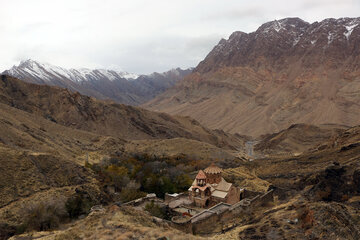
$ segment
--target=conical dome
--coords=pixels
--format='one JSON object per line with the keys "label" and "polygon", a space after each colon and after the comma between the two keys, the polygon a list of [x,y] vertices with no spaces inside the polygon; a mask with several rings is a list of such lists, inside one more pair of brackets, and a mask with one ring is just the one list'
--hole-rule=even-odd
{"label": "conical dome", "polygon": [[203,171],[207,174],[217,174],[222,172],[223,170],[217,166],[213,163]]}

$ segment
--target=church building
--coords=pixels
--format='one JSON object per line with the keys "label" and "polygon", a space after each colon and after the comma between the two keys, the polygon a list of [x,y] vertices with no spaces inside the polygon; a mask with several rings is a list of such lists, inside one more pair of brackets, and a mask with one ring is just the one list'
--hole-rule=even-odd
{"label": "church building", "polygon": [[228,183],[222,176],[223,170],[214,164],[212,164],[204,170],[200,170],[197,175],[192,185],[189,189],[189,197],[193,204],[199,207],[204,207],[202,208],[210,207],[218,203],[222,202],[230,204],[234,204],[240,201],[243,194],[244,190],[234,186],[232,183]]}

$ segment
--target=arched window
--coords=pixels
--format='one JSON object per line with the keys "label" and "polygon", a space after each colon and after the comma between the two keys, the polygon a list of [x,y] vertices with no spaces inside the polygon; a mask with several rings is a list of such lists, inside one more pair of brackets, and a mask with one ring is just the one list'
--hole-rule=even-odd
{"label": "arched window", "polygon": [[195,192],[196,196],[200,195],[199,194],[199,189],[196,189]]}

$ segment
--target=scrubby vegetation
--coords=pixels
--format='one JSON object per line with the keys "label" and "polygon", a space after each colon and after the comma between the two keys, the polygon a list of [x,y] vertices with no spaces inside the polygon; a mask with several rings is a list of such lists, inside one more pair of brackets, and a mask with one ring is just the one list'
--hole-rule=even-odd
{"label": "scrubby vegetation", "polygon": [[53,201],[45,203],[43,202],[26,207],[25,217],[26,221],[25,222],[25,226],[27,230],[31,230],[44,231],[58,227],[62,219],[67,217],[66,211],[64,207],[64,203],[53,200]]}
{"label": "scrubby vegetation", "polygon": [[145,209],[147,211],[153,216],[164,219],[170,220],[170,218],[165,207],[162,207],[157,204],[154,203],[154,201],[150,201],[152,202],[146,204]]}
{"label": "scrubby vegetation", "polygon": [[[6,233],[8,237],[15,234],[19,234],[23,233],[27,231],[44,231],[56,228],[63,222],[67,220],[69,216],[66,210],[64,201],[57,199],[52,199],[47,201],[35,203],[25,206],[22,210],[23,222],[21,225],[15,226],[6,225],[7,231],[3,231],[1,228],[5,226],[0,226],[1,233],[0,235],[0,239],[4,239],[1,236]],[[6,240],[6,236],[2,236],[5,237]]]}
{"label": "scrubby vegetation", "polygon": [[79,217],[79,216],[89,214],[91,207],[97,204],[97,200],[92,198],[87,192],[77,189],[76,188],[76,193],[68,198],[54,198],[48,199],[38,202],[34,202],[24,206],[21,210],[22,220],[22,224],[16,225],[0,224],[0,239],[7,239],[8,237],[30,231],[45,231],[55,229],[59,227],[61,223],[68,222]]}
{"label": "scrubby vegetation", "polygon": [[98,175],[106,191],[110,192],[119,193],[118,197],[121,202],[129,201],[143,196],[147,193],[154,193],[159,197],[164,197],[165,193],[181,192],[187,190],[191,184],[192,180],[189,175],[190,172],[196,170],[199,166],[194,165],[194,161],[185,158],[179,157],[172,158],[168,157],[154,157],[147,155],[135,155],[131,157],[119,157],[105,158],[98,164],[92,164],[86,163],[85,165],[95,171]]}
{"label": "scrubby vegetation", "polygon": [[87,214],[89,213],[91,208],[94,204],[93,200],[84,192],[78,192],[77,194],[71,197],[66,201],[65,205],[66,211],[70,219],[76,218],[82,215]]}

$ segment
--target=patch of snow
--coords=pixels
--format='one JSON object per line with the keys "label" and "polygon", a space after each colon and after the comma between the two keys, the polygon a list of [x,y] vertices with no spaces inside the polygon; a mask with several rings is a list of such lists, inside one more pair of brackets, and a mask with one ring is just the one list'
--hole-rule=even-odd
{"label": "patch of snow", "polygon": [[293,44],[293,46],[297,45],[301,38],[301,36],[299,36],[295,38]]}
{"label": "patch of snow", "polygon": [[275,23],[273,25],[274,30],[278,32],[282,29],[283,29],[281,22],[277,21],[275,21]]}
{"label": "patch of snow", "polygon": [[345,27],[347,31],[345,33],[344,31],[344,35],[348,41],[349,39],[349,38],[351,35],[355,27],[356,27],[360,24],[351,24],[353,25],[345,26]]}
{"label": "patch of snow", "polygon": [[50,77],[47,72],[48,67],[46,65],[37,63],[37,62],[30,60],[26,60],[28,61],[24,61],[21,63],[23,67],[21,69],[22,71],[27,73],[36,78],[39,78],[45,81],[50,81]]}
{"label": "patch of snow", "polygon": [[311,43],[313,45],[318,41],[316,40],[312,40]]}
{"label": "patch of snow", "polygon": [[334,34],[330,32],[328,34],[328,45],[330,45],[334,39]]}
{"label": "patch of snow", "polygon": [[282,27],[282,22],[277,20],[273,20],[275,21],[271,22],[271,24],[267,24],[267,26],[263,31],[264,33],[268,33],[272,31],[270,30],[276,30],[274,31],[278,32],[282,29],[284,29],[283,25]]}
{"label": "patch of snow", "polygon": [[88,79],[91,75],[92,77],[92,70],[86,68],[83,68],[79,69],[70,69],[70,80],[77,82],[89,80]]}
{"label": "patch of snow", "polygon": [[303,33],[301,33],[301,34],[295,37],[293,42],[293,46],[297,45],[298,43],[301,39],[303,35]]}
{"label": "patch of snow", "polygon": [[134,73],[130,73],[125,71],[124,72],[122,68],[116,65],[112,65],[110,66],[106,69],[106,70],[110,72],[114,72],[118,75],[120,76],[118,77],[124,78],[128,80],[132,80],[137,79],[140,75]]}
{"label": "patch of snow", "polygon": [[216,54],[220,54],[224,52],[223,51],[225,48],[228,41],[222,38],[219,42],[214,48],[212,52],[212,53],[216,55]]}
{"label": "patch of snow", "polygon": [[128,80],[131,79],[137,79],[140,75],[132,73],[124,72],[122,72],[122,77]]}

